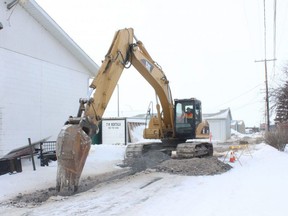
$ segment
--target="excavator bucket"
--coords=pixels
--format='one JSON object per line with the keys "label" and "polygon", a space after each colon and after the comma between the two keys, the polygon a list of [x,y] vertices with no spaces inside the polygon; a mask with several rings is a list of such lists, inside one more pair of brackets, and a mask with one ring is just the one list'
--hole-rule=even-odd
{"label": "excavator bucket", "polygon": [[60,132],[57,139],[56,147],[56,151],[58,166],[57,172],[56,189],[58,192],[63,191],[72,191],[76,192],[78,189],[78,185],[81,174],[88,154],[91,146],[91,138],[83,131],[79,125],[74,125],[68,124],[63,127]]}

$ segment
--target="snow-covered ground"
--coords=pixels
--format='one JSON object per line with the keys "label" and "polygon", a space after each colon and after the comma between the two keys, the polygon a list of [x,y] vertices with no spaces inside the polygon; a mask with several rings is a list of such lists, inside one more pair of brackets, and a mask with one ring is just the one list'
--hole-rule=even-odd
{"label": "snow-covered ground", "polygon": [[[119,180],[100,184],[88,191],[67,197],[61,196],[51,197],[40,206],[25,206],[21,208],[9,205],[0,205],[0,215],[92,215],[166,215],[194,215],[209,216],[213,215],[258,216],[288,215],[286,197],[288,193],[288,189],[286,185],[288,181],[288,152],[280,152],[266,144],[263,143],[251,146],[252,157],[244,154],[240,159],[242,166],[238,162],[232,163],[233,169],[221,175],[209,176],[182,176],[148,171],[125,177]],[[22,161],[23,172],[11,175],[7,174],[0,176],[1,187],[0,198],[1,203],[21,193],[23,194],[55,186],[57,164],[53,162],[47,167],[37,166],[37,170],[33,171],[31,161]],[[120,169],[117,165],[123,158],[126,146],[116,145],[98,145],[92,147],[83,171],[83,177]],[[40,164],[39,159],[36,164]]]}
{"label": "snow-covered ground", "polygon": [[[47,188],[56,186],[56,182],[57,162],[53,162],[49,163],[49,166],[41,167],[40,164],[40,160],[35,157],[36,171],[33,171],[32,160],[26,159],[22,160],[22,173],[12,174],[13,175],[8,174],[0,176],[0,181],[2,184],[0,195],[0,202],[9,198],[13,198],[20,193],[25,194],[33,191]],[[97,146],[93,145],[90,150],[89,154],[86,161],[86,164],[83,170],[81,177],[85,178],[88,176],[101,174],[107,172],[113,171],[121,168],[117,164],[121,163],[122,159],[124,158],[125,146],[121,145],[101,145]]]}

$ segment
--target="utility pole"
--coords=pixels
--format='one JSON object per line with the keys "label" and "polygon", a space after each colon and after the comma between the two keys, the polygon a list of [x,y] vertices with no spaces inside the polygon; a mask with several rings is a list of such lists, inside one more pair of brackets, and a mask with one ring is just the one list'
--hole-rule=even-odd
{"label": "utility pole", "polygon": [[117,84],[117,117],[121,116],[120,115],[119,106],[120,101],[119,96],[119,84]]}
{"label": "utility pole", "polygon": [[[267,1],[263,0],[264,16],[264,60],[259,60],[254,62],[264,62],[265,70],[265,82],[266,94],[265,99],[266,121],[266,132],[270,130],[270,114],[269,101],[269,97],[268,80],[267,65],[267,61],[274,61],[277,59],[267,59],[266,56],[267,56],[266,53],[266,2]],[[275,0],[274,9],[275,14],[274,15],[274,20],[276,20],[276,0]],[[275,56],[275,42],[274,43],[274,58]],[[274,37],[275,35],[276,29],[274,29]],[[276,27],[275,24],[274,22],[274,27]],[[275,39],[273,40],[275,41]]]}
{"label": "utility pole", "polygon": [[254,61],[256,62],[264,62],[265,70],[265,102],[266,118],[266,131],[269,131],[270,127],[270,116],[269,95],[268,80],[267,65],[267,61],[274,61],[277,59],[266,59],[262,60]]}

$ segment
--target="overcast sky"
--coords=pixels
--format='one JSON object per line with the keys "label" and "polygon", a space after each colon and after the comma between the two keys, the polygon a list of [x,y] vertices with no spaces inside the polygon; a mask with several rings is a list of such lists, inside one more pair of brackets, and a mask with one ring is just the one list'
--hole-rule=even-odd
{"label": "overcast sky", "polygon": [[[36,0],[39,4],[99,66],[110,46],[116,30],[124,28],[132,27],[137,38],[142,41],[154,60],[161,66],[170,82],[173,98],[187,98],[196,97],[202,101],[202,108],[204,113],[215,113],[223,109],[230,108],[233,120],[244,120],[247,126],[257,126],[265,121],[265,88],[264,63],[255,63],[255,61],[264,59],[264,0],[179,0],[175,1],[163,0],[84,0],[80,1],[62,0]],[[155,104],[155,92],[134,68],[124,71],[119,83],[120,101],[120,116],[129,116],[141,113],[145,113],[151,100]],[[288,17],[288,0],[277,0],[277,6],[276,55],[275,70],[273,70],[273,62],[268,62],[268,81],[270,86],[276,86],[281,75],[281,69],[287,61],[288,55],[287,31]],[[266,0],[266,5],[267,59],[273,59],[273,6],[274,0]],[[104,116],[117,116],[117,94],[114,94]]]}

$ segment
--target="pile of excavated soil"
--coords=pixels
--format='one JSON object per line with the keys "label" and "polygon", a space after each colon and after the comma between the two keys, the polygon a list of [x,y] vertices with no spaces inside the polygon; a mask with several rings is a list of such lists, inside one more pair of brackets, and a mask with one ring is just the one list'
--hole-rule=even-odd
{"label": "pile of excavated soil", "polygon": [[170,160],[170,156],[162,152],[158,151],[152,151],[144,154],[140,157],[138,158],[128,159],[130,160],[125,159],[124,164],[124,166],[132,167],[130,168],[135,172],[140,172],[148,168],[154,168],[159,164],[166,160]]}
{"label": "pile of excavated soil", "polygon": [[213,175],[220,174],[226,172],[232,168],[230,165],[222,162],[215,157],[210,157],[206,158],[202,158],[182,159],[175,159],[167,160],[163,162],[156,166],[156,170],[161,172],[165,172],[175,174],[191,176],[209,175]]}
{"label": "pile of excavated soil", "polygon": [[215,157],[194,158],[188,159],[172,159],[167,155],[161,152],[153,151],[143,155],[141,158],[134,159],[127,164],[129,166],[136,172],[142,171],[148,168],[156,169],[156,171],[182,175],[196,176],[205,175],[211,175],[220,174],[226,172],[232,168],[229,164],[224,163]]}

